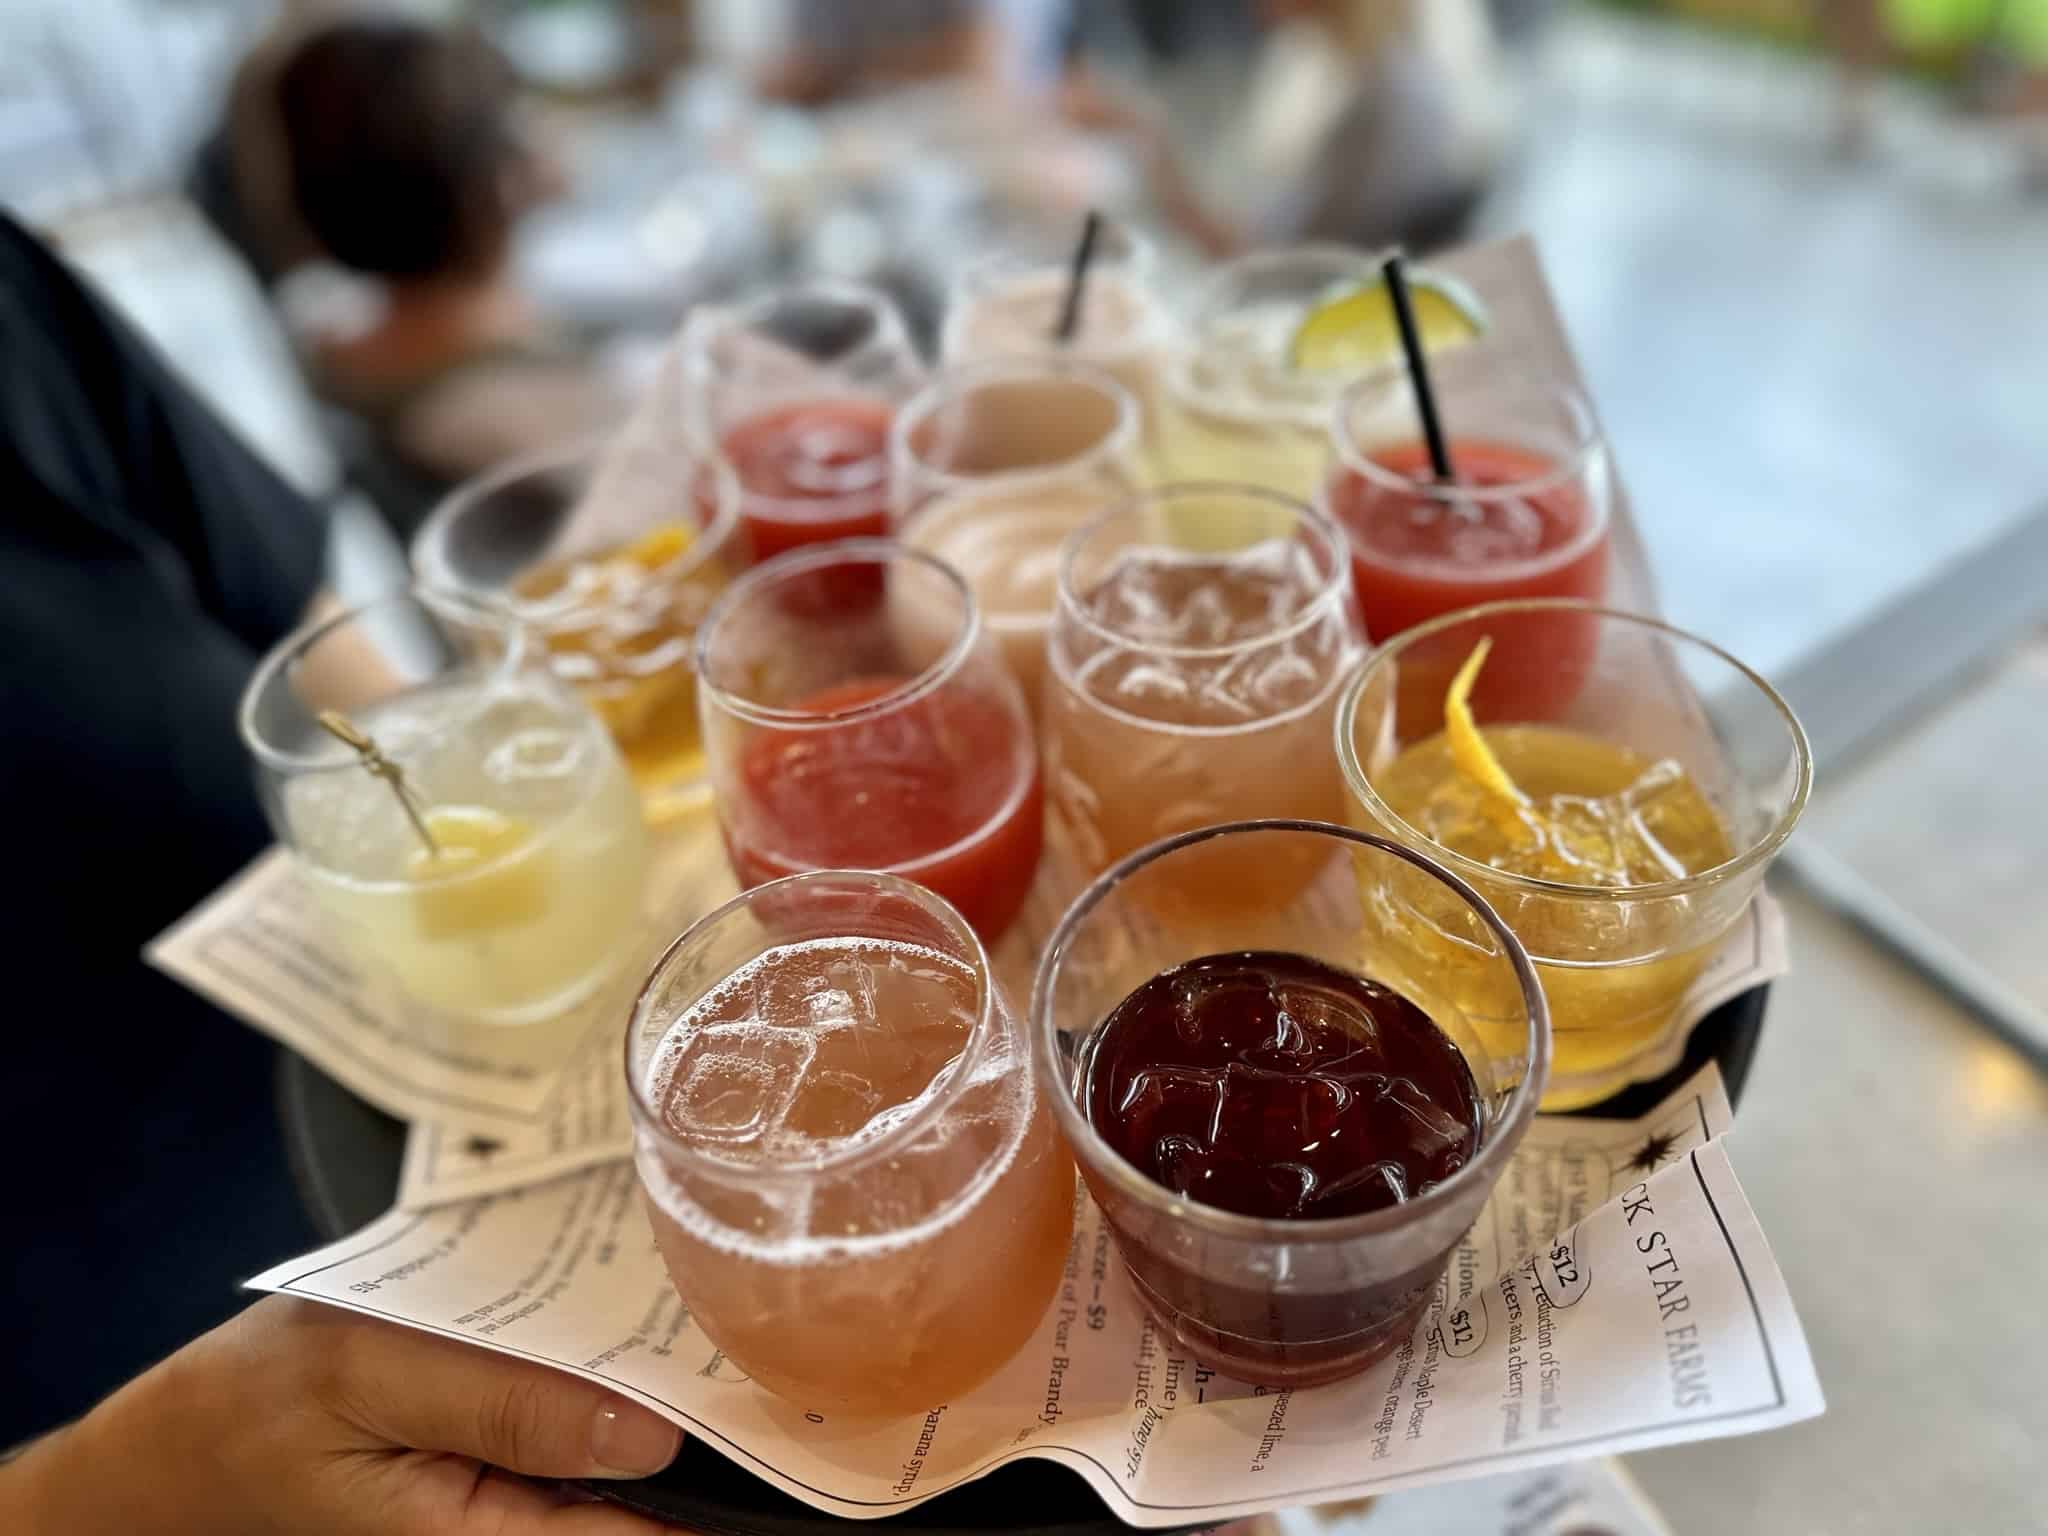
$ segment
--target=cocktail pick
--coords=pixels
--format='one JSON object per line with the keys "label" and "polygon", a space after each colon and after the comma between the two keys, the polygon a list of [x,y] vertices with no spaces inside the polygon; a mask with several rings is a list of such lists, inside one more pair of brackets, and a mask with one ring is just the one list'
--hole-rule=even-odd
{"label": "cocktail pick", "polygon": [[1414,313],[1402,257],[1397,253],[1389,255],[1383,264],[1383,274],[1393,308],[1433,470],[1440,483],[1454,483],[1455,474],[1429,374],[1423,343]]}
{"label": "cocktail pick", "polygon": [[441,849],[427,825],[410,787],[405,783],[401,768],[384,754],[375,741],[338,711],[326,710],[317,714],[317,724],[358,753],[365,770],[389,785],[408,819],[431,857],[439,857]]}
{"label": "cocktail pick", "polygon": [[1070,343],[1079,325],[1086,281],[1100,231],[1101,217],[1097,210],[1090,209],[1086,215],[1081,235],[1071,260],[1062,306],[1052,339],[1062,344]]}

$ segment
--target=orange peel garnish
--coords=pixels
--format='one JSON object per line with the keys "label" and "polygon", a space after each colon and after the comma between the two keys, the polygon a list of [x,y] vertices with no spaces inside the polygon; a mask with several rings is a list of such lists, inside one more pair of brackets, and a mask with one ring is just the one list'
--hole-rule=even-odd
{"label": "orange peel garnish", "polygon": [[1509,776],[1480,731],[1470,708],[1470,695],[1491,648],[1491,636],[1481,638],[1461,666],[1446,693],[1444,707],[1446,741],[1455,767],[1486,792],[1488,807],[1495,807],[1520,824],[1519,813],[1531,804],[1530,798]]}

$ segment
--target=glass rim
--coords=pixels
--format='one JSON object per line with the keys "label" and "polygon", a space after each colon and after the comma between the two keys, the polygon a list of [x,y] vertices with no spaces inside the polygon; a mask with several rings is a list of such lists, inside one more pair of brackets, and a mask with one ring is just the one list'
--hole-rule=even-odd
{"label": "glass rim", "polygon": [[1307,386],[1298,398],[1264,398],[1201,376],[1201,366],[1218,322],[1244,306],[1236,290],[1252,279],[1300,266],[1326,269],[1319,294],[1302,296],[1302,315],[1348,279],[1362,285],[1375,279],[1391,246],[1370,252],[1333,242],[1320,241],[1252,250],[1214,267],[1200,285],[1190,309],[1184,344],[1161,371],[1165,390],[1181,408],[1231,420],[1283,425],[1292,429],[1327,430],[1329,401],[1359,374],[1375,378],[1397,364],[1377,364],[1361,369],[1295,375]]}
{"label": "glass rim", "polygon": [[[923,885],[883,870],[821,869],[786,875],[740,892],[690,923],[652,963],[631,1004],[622,1048],[630,1111],[638,1126],[661,1144],[664,1155],[709,1175],[778,1178],[843,1171],[861,1167],[915,1137],[965,1092],[993,1034],[998,986],[981,938],[952,904]],[[817,1156],[780,1160],[739,1160],[688,1144],[666,1125],[658,1109],[651,1102],[634,1058],[641,1027],[654,994],[686,945],[721,921],[728,920],[766,893],[791,894],[799,889],[851,882],[878,887],[909,900],[951,933],[965,948],[977,987],[976,1015],[961,1051],[933,1077],[913,1110],[870,1139],[838,1138]]]}
{"label": "glass rim", "polygon": [[1392,244],[1369,250],[1332,241],[1308,241],[1251,250],[1216,265],[1203,280],[1189,309],[1195,336],[1198,341],[1207,321],[1235,306],[1220,302],[1232,289],[1250,278],[1301,266],[1355,271],[1370,276],[1377,275],[1387,255],[1396,249]]}
{"label": "glass rim", "polygon": [[[1158,243],[1133,221],[1105,213],[1091,259],[1091,272],[1107,268],[1147,270],[1157,264]],[[959,264],[950,288],[968,287],[970,279],[985,274],[1059,273],[1063,278],[1071,268],[1067,257],[1059,254],[1036,255],[1013,249],[999,248],[980,251]]]}
{"label": "glass rim", "polygon": [[[503,600],[523,619],[537,623],[541,615],[520,602],[509,587],[487,587],[464,581],[453,571],[444,550],[449,528],[509,486],[528,479],[565,470],[586,472],[585,491],[618,433],[595,433],[521,456],[461,482],[436,504],[407,547],[411,563],[423,582],[450,591]],[[736,472],[721,454],[702,452],[686,443],[679,448],[695,476],[708,472],[714,480],[716,503],[710,521],[701,527],[684,550],[648,574],[665,582],[682,581],[716,556],[740,526],[741,490]],[[601,604],[579,603],[571,612],[609,612],[634,600],[623,597]]]}
{"label": "glass rim", "polygon": [[[875,330],[847,352],[819,367],[840,370],[871,354],[896,353],[922,375],[924,371],[900,308],[888,292],[850,278],[820,277],[773,285],[734,303],[698,306],[684,323],[676,342],[688,391],[683,410],[701,455],[734,469],[722,446],[724,427],[714,419],[709,390],[701,387],[713,369],[706,352],[712,336],[752,330],[776,308],[811,300],[871,314]],[[886,509],[889,493],[886,435],[882,453],[885,473],[875,487],[829,496],[794,496],[754,490],[734,471],[741,509],[745,516],[798,525],[839,520],[845,501],[878,494]],[[886,395],[851,385],[807,396],[823,403],[839,400],[871,401],[893,412],[897,403]]]}
{"label": "glass rim", "polygon": [[856,357],[875,346],[901,344],[908,349],[910,341],[907,323],[894,299],[880,287],[848,278],[820,276],[771,285],[731,303],[699,306],[684,325],[677,344],[682,348],[687,371],[694,372],[704,361],[704,346],[709,333],[751,328],[777,308],[809,300],[867,312],[875,317],[875,330],[846,355]]}
{"label": "glass rim", "polygon": [[[1138,407],[1130,393],[1108,371],[1084,361],[1057,357],[1007,356],[948,364],[930,375],[921,389],[894,412],[887,443],[894,494],[931,492],[935,498],[969,490],[1025,490],[1092,469],[1121,455],[1134,454],[1139,430]],[[1114,415],[1109,427],[1083,450],[1056,461],[982,472],[953,470],[931,464],[912,447],[912,434],[945,406],[1002,384],[1047,379],[1088,388],[1107,400]],[[917,507],[900,519],[906,527],[929,507]],[[904,484],[914,476],[921,484]]]}
{"label": "glass rim", "polygon": [[[1337,702],[1333,732],[1339,767],[1353,800],[1369,813],[1421,843],[1452,870],[1520,893],[1583,901],[1650,900],[1684,896],[1722,883],[1773,857],[1791,835],[1810,797],[1813,779],[1811,747],[1803,727],[1785,699],[1760,673],[1715,643],[1661,619],[1571,598],[1504,599],[1455,611],[1403,632],[1367,654],[1346,682]],[[1498,869],[1446,847],[1393,812],[1375,790],[1359,762],[1355,739],[1358,712],[1367,684],[1415,644],[1455,627],[1498,615],[1546,611],[1575,613],[1660,634],[1683,648],[1706,653],[1744,679],[1773,708],[1786,729],[1794,757],[1795,781],[1788,802],[1768,832],[1724,862],[1679,878],[1634,885],[1597,886],[1558,881]]]}
{"label": "glass rim", "polygon": [[[1419,499],[1443,503],[1462,501],[1486,503],[1528,498],[1582,478],[1605,454],[1606,442],[1586,391],[1561,376],[1531,372],[1510,375],[1515,384],[1532,384],[1540,397],[1563,405],[1572,425],[1572,447],[1545,474],[1485,487],[1447,485],[1431,477],[1403,474],[1378,463],[1357,439],[1351,423],[1354,411],[1366,396],[1406,382],[1406,375],[1375,371],[1349,380],[1333,403],[1329,425],[1331,441],[1344,468],[1377,486]],[[1595,511],[1598,527],[1585,530],[1568,546],[1574,554],[1608,523],[1609,513],[1604,501]],[[1556,557],[1556,551],[1541,557],[1545,565]],[[1331,477],[1323,476],[1325,494]],[[1419,423],[1415,440],[1421,437]]]}
{"label": "glass rim", "polygon": [[[273,646],[260,661],[243,690],[236,713],[238,735],[259,766],[280,774],[303,775],[349,769],[360,770],[362,758],[347,751],[312,753],[288,751],[266,739],[255,719],[259,700],[288,678],[290,670],[316,645],[347,626],[358,624],[372,614],[405,606],[425,609],[430,615],[493,631],[505,639],[504,650],[484,672],[483,681],[496,682],[517,672],[525,665],[532,638],[528,627],[508,606],[467,591],[412,581],[324,617],[301,624]],[[408,749],[440,738],[470,718],[465,711],[409,742]]]}
{"label": "glass rim", "polygon": [[[1133,299],[1131,325],[1111,338],[1067,343],[1047,335],[1039,352],[1019,350],[1013,356],[1125,357],[1142,353],[1168,332],[1170,316],[1149,284],[1157,269],[1157,250],[1146,236],[1119,220],[1106,221],[1121,233],[1127,247],[1122,254],[1105,254],[1099,241],[1090,273],[1110,273],[1127,287]],[[1001,283],[1044,280],[1064,286],[1069,263],[1057,257],[1038,259],[1016,252],[985,252],[964,263],[947,286],[945,312],[940,323],[939,349],[942,359],[960,358],[968,346],[965,337],[972,308],[997,299]]]}
{"label": "glass rim", "polygon": [[[1090,1167],[1115,1183],[1120,1192],[1150,1207],[1170,1206],[1176,1215],[1218,1237],[1261,1242],[1340,1241],[1397,1231],[1447,1206],[1478,1183],[1496,1181],[1537,1110],[1548,1079],[1553,1039],[1548,1004],[1527,948],[1477,889],[1429,855],[1387,838],[1331,823],[1294,819],[1251,819],[1204,827],[1157,840],[1124,857],[1095,878],[1069,905],[1048,939],[1034,976],[1027,1018],[1033,1069],[1063,1134],[1078,1154],[1085,1146]],[[1295,1219],[1256,1217],[1221,1209],[1176,1193],[1149,1177],[1108,1143],[1081,1109],[1071,1083],[1059,1075],[1060,1033],[1053,1020],[1053,995],[1073,935],[1108,894],[1140,869],[1189,847],[1221,837],[1279,832],[1327,837],[1402,860],[1445,885],[1476,914],[1498,940],[1521,989],[1529,1048],[1527,1066],[1471,1159],[1433,1189],[1391,1207],[1340,1217]]]}
{"label": "glass rim", "polygon": [[[700,697],[748,723],[797,730],[835,728],[852,721],[887,714],[929,694],[957,673],[974,651],[985,628],[980,608],[963,575],[937,556],[892,538],[860,537],[817,544],[788,551],[746,571],[724,589],[706,613],[693,638],[692,663]],[[822,712],[767,705],[743,698],[713,681],[709,666],[712,640],[740,605],[776,583],[836,564],[888,564],[906,559],[934,573],[959,596],[963,611],[957,634],[936,659],[913,677],[876,698],[842,709]]]}
{"label": "glass rim", "polygon": [[[1171,482],[1141,489],[1096,514],[1067,535],[1060,544],[1055,582],[1054,623],[1068,618],[1102,640],[1127,648],[1141,647],[1148,654],[1186,660],[1215,659],[1285,642],[1321,623],[1328,609],[1342,605],[1350,591],[1350,551],[1342,530],[1325,510],[1281,492],[1246,482],[1199,480]],[[1087,541],[1117,518],[1130,516],[1143,508],[1186,496],[1224,496],[1281,507],[1297,515],[1328,545],[1331,567],[1298,611],[1271,628],[1241,640],[1220,644],[1195,646],[1141,641],[1101,622],[1085,611],[1071,581],[1071,567]]]}

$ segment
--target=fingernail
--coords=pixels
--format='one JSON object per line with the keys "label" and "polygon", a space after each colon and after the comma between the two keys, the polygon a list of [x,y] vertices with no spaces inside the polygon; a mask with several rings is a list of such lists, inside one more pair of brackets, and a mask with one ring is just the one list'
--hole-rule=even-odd
{"label": "fingernail", "polygon": [[601,1468],[616,1475],[638,1477],[651,1475],[667,1466],[679,1452],[683,1434],[677,1426],[636,1405],[617,1400],[599,1407],[592,1429],[592,1455]]}

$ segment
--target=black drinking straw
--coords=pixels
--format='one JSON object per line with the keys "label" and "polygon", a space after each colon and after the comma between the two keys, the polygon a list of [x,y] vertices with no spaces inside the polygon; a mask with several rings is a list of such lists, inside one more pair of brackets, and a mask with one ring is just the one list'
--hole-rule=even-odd
{"label": "black drinking straw", "polygon": [[1088,270],[1092,260],[1101,222],[1100,213],[1091,208],[1086,215],[1081,235],[1071,261],[1061,312],[1054,333],[1054,340],[1063,344],[1071,341],[1078,325]]}
{"label": "black drinking straw", "polygon": [[1393,307],[1433,470],[1439,481],[1448,484],[1454,480],[1454,472],[1442,423],[1438,412],[1419,329],[1416,322],[1401,256],[1393,253],[1383,263],[1383,274]]}

